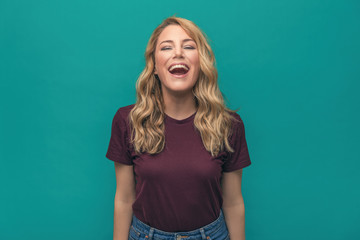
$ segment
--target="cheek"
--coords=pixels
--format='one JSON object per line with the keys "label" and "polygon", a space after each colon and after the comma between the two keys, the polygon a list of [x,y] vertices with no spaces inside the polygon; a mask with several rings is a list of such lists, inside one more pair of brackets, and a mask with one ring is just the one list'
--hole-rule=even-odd
{"label": "cheek", "polygon": [[166,64],[166,62],[168,58],[167,54],[161,53],[159,55],[158,53],[155,57],[155,62],[158,68],[161,68],[165,66]]}
{"label": "cheek", "polygon": [[192,53],[194,54],[190,54],[189,57],[188,55],[189,59],[193,65],[199,65],[199,58],[198,53]]}

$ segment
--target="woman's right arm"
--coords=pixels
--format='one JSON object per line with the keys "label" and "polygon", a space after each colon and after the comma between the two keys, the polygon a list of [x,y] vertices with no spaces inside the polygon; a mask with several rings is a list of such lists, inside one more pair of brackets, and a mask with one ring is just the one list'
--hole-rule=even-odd
{"label": "woman's right arm", "polygon": [[132,205],[135,200],[135,183],[133,170],[133,166],[119,163],[115,162],[116,184],[116,190],[114,202],[114,227],[113,240],[127,240],[132,219],[133,212],[132,209]]}

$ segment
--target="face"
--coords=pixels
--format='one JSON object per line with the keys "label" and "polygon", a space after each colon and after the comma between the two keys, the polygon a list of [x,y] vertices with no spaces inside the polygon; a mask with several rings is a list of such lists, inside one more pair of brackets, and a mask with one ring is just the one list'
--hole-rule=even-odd
{"label": "face", "polygon": [[158,38],[155,53],[155,69],[154,73],[157,74],[160,80],[162,89],[164,95],[171,94],[190,94],[198,78],[200,66],[197,46],[195,42],[184,30],[183,28],[178,25],[168,25],[161,33]]}

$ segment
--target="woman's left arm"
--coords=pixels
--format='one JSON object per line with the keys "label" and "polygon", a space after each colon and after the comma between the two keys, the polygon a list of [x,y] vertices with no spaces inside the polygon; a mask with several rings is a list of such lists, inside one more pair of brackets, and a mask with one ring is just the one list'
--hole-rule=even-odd
{"label": "woman's left arm", "polygon": [[242,169],[234,171],[230,172],[223,172],[222,184],[223,200],[223,204],[222,208],[224,213],[225,220],[228,228],[231,240],[245,240],[245,210],[244,203],[241,190]]}

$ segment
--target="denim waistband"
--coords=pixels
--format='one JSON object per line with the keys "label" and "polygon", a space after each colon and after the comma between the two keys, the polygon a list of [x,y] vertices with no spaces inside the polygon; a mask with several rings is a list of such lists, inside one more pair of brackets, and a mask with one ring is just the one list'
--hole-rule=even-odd
{"label": "denim waistband", "polygon": [[165,237],[168,237],[176,239],[180,239],[184,240],[188,237],[202,237],[202,239],[208,239],[207,236],[210,235],[218,230],[224,225],[225,221],[222,209],[220,209],[220,213],[218,218],[214,221],[200,228],[191,231],[179,232],[168,232],[157,229],[146,224],[141,221],[134,215],[133,216],[132,226],[133,226],[139,231],[146,235],[146,239],[147,239],[151,240],[155,234],[158,235]]}

